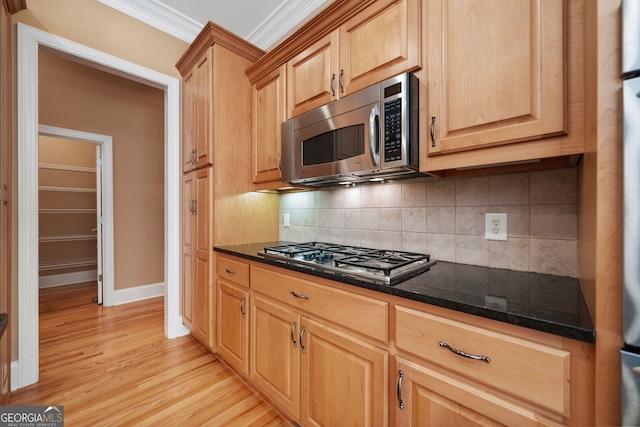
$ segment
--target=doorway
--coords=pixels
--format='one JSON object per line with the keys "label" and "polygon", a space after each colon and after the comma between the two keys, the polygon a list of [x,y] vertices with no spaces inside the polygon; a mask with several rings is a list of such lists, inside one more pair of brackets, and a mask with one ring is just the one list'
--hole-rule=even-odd
{"label": "doorway", "polygon": [[180,111],[179,80],[169,76],[23,24],[17,23],[18,91],[18,141],[17,146],[18,168],[18,228],[17,239],[20,243],[17,250],[18,302],[18,360],[12,364],[12,389],[20,388],[38,381],[38,297],[37,164],[34,157],[37,152],[38,124],[38,51],[43,48],[74,60],[163,90],[165,95],[165,141],[164,145],[165,223],[164,252],[165,256],[164,293],[165,334],[169,339],[188,334],[188,330],[183,326],[180,311],[180,180],[179,117]]}
{"label": "doorway", "polygon": [[[87,273],[96,272],[91,279],[97,282],[97,303],[102,304],[105,299],[108,305],[113,305],[114,297],[114,263],[113,188],[113,140],[111,136],[51,126],[39,125],[39,137],[51,140],[40,141],[62,148],[65,155],[58,162],[54,157],[47,163],[48,159],[40,157],[38,166],[52,169],[58,173],[49,180],[59,179],[70,183],[70,178],[65,178],[64,173],[83,173],[90,182],[93,176],[95,187],[88,182],[80,186],[94,189],[95,202],[92,202],[92,192],[87,193],[75,185],[71,187],[78,195],[64,198],[56,197],[55,206],[42,206],[47,200],[40,197],[39,213],[40,221],[47,217],[54,217],[57,224],[67,224],[71,221],[72,232],[54,232],[45,234],[69,236],[56,239],[50,239],[47,243],[41,226],[39,240],[41,245],[45,242],[45,248],[40,245],[40,257],[47,256],[46,243],[52,246],[62,240],[59,245],[66,249],[66,254],[59,250],[52,261],[47,265],[48,259],[38,259],[41,272],[44,265],[62,272],[75,271],[65,275],[61,275],[46,282],[40,277],[40,287],[65,283],[77,283],[87,278]],[[69,148],[73,149],[75,143],[78,151],[84,150],[84,165],[69,165]],[[96,255],[78,257],[78,251],[84,253],[83,247],[95,243]],[[85,230],[78,231],[74,228],[79,224],[84,225]],[[88,163],[93,163],[93,168],[87,168]],[[59,147],[67,141],[68,147]],[[39,182],[43,178],[39,172]],[[88,270],[81,266],[90,266]],[[42,145],[40,151],[42,155]]]}

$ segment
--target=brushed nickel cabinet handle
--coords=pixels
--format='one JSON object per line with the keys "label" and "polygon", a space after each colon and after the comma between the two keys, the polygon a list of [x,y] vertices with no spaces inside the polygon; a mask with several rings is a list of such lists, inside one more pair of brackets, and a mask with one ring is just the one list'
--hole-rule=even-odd
{"label": "brushed nickel cabinet handle", "polygon": [[290,293],[292,295],[297,298],[302,299],[310,300],[309,296],[297,294],[295,291],[291,290]]}
{"label": "brushed nickel cabinet handle", "polygon": [[436,118],[434,115],[431,119],[430,131],[431,141],[431,145],[432,147],[436,147],[435,134],[435,124]]}
{"label": "brushed nickel cabinet handle", "polygon": [[488,363],[490,362],[490,358],[488,356],[476,355],[470,354],[452,347],[448,344],[446,342],[440,341],[439,345],[442,347],[449,349],[450,351],[460,356],[476,360],[480,360],[484,361]]}
{"label": "brushed nickel cabinet handle", "polygon": [[305,331],[305,327],[304,324],[301,328],[301,331],[299,339],[301,349],[302,353],[304,353],[306,352],[306,348],[303,343],[303,336]]}
{"label": "brushed nickel cabinet handle", "polygon": [[399,370],[399,376],[397,386],[397,396],[399,404],[399,409],[404,409],[404,406],[402,396],[402,385],[404,376],[404,372],[401,370]]}
{"label": "brushed nickel cabinet handle", "polygon": [[193,166],[194,164],[195,166],[197,159],[197,149],[192,149],[190,156],[190,160]]}
{"label": "brushed nickel cabinet handle", "polygon": [[229,274],[235,275],[236,273],[236,271],[228,268],[225,268],[225,272]]}
{"label": "brushed nickel cabinet handle", "polygon": [[243,318],[246,318],[246,313],[245,309],[246,301],[246,297],[243,297],[240,307],[240,310],[242,314]]}
{"label": "brushed nickel cabinet handle", "polygon": [[340,92],[343,93],[344,93],[344,87],[343,83],[344,71],[342,68],[340,71],[339,80]]}
{"label": "brushed nickel cabinet handle", "polygon": [[330,82],[330,87],[332,95],[333,96],[337,95],[336,94],[334,87],[335,75],[335,73],[333,73]]}
{"label": "brushed nickel cabinet handle", "polygon": [[295,331],[297,327],[297,323],[295,320],[292,324],[291,335],[291,339],[293,343],[293,347],[296,348],[297,348],[297,343],[295,339]]}

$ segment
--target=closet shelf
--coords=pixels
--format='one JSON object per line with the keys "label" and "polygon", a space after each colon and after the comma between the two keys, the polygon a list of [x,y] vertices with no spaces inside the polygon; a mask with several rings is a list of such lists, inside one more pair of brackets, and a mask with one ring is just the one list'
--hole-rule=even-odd
{"label": "closet shelf", "polygon": [[59,261],[44,262],[40,263],[39,267],[39,271],[44,271],[60,269],[65,268],[70,268],[90,266],[97,264],[97,259],[93,258],[87,259],[70,259]]}
{"label": "closet shelf", "polygon": [[92,240],[96,240],[97,238],[96,234],[88,234],[84,235],[71,235],[49,236],[43,236],[39,237],[39,242],[43,243],[50,242],[60,242],[73,241]]}

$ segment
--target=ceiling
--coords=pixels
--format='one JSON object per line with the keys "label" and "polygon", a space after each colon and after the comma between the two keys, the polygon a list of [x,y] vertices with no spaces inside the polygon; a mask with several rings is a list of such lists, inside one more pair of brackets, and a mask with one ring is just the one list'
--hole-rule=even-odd
{"label": "ceiling", "polygon": [[186,42],[190,44],[206,23],[211,21],[223,27],[262,49],[268,51],[310,19],[333,2],[333,0],[164,0],[97,0],[100,2]]}

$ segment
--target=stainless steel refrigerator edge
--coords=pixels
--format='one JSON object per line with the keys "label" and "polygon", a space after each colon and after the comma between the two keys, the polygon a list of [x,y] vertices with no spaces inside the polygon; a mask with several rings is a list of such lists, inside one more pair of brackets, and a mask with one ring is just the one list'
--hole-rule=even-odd
{"label": "stainless steel refrigerator edge", "polygon": [[622,14],[623,18],[622,51],[623,105],[623,166],[624,170],[623,181],[623,242],[623,282],[624,286],[623,317],[623,327],[624,347],[621,351],[622,366],[621,379],[621,414],[622,424],[626,426],[640,425],[640,0],[624,0]]}

